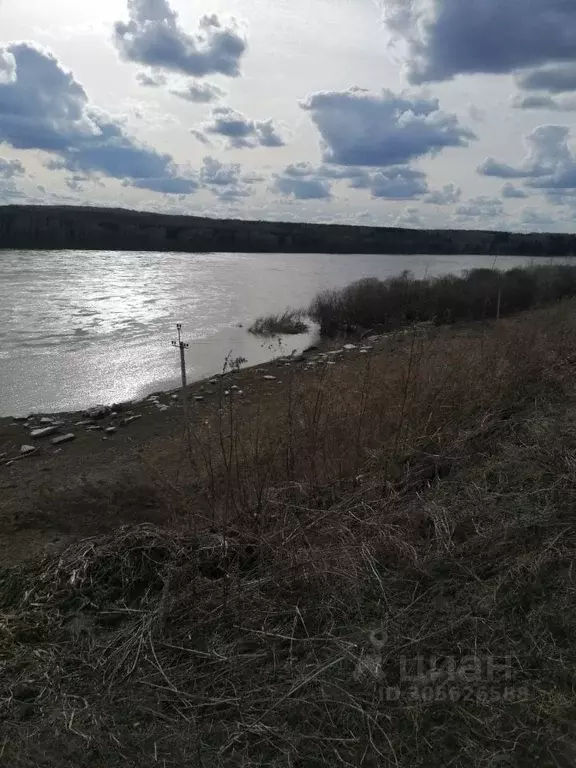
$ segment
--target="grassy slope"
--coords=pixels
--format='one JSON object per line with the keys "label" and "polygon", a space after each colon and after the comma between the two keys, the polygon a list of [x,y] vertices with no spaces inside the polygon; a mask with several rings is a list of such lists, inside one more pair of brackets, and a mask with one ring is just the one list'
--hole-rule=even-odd
{"label": "grassy slope", "polygon": [[[11,766],[147,765],[178,766],[570,766],[574,764],[575,575],[576,427],[573,374],[576,357],[574,303],[489,326],[409,334],[395,351],[294,378],[280,404],[265,402],[254,411],[225,406],[218,429],[193,434],[184,447],[196,486],[156,475],[162,497],[175,522],[171,528],[137,525],[75,543],[60,555],[0,572],[0,654],[4,669],[0,684],[0,755]],[[401,681],[401,658],[440,656],[510,659],[512,680],[485,688],[463,667],[452,682],[426,668],[418,683]],[[392,702],[386,689],[398,687],[400,699]]]}

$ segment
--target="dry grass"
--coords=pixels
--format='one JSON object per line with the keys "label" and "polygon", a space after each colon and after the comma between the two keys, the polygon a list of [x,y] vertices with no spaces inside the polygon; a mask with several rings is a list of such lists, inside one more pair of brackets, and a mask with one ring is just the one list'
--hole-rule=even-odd
{"label": "dry grass", "polygon": [[[192,496],[188,481],[163,478],[162,494],[179,500],[190,524],[169,530],[150,525],[124,527],[105,536],[80,541],[41,562],[0,571],[0,760],[11,766],[241,766],[411,766],[572,766],[576,757],[574,689],[576,612],[573,598],[575,582],[576,426],[572,382],[576,353],[574,304],[469,331],[412,332],[387,355],[358,357],[342,367],[319,363],[317,371],[289,378],[281,394],[242,409],[233,397],[221,395],[214,419],[186,439],[183,449],[197,488]],[[500,663],[508,656],[510,679],[485,680],[489,657]],[[484,667],[479,678],[461,661],[472,655]],[[427,661],[416,680],[406,680],[418,656]],[[452,676],[447,658],[458,660]]]}

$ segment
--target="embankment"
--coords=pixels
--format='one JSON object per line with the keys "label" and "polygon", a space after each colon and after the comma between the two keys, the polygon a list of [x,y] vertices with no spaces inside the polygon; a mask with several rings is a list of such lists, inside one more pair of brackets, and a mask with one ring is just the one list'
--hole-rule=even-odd
{"label": "embankment", "polygon": [[[0,569],[0,761],[11,766],[172,766],[344,766],[419,768],[434,766],[549,768],[574,765],[576,664],[574,590],[576,479],[576,317],[574,301],[495,322],[438,328],[422,327],[323,356],[316,350],[302,362],[236,372],[196,405],[188,431],[179,412],[154,407],[113,439],[100,437],[74,459],[80,440],[0,469],[0,542],[20,542],[18,564],[4,556]],[[52,546],[45,559],[30,556],[32,535]]]}

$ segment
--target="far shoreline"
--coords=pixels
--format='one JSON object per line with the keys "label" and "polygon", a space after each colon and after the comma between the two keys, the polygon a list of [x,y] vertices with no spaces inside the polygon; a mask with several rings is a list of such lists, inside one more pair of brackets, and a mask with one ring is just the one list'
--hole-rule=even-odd
{"label": "far shoreline", "polygon": [[0,249],[23,250],[67,250],[154,251],[200,253],[220,252],[364,254],[497,255],[547,257],[576,255],[576,235],[567,233],[520,233],[503,231],[438,229],[426,230],[327,223],[219,219],[87,206],[0,205]]}

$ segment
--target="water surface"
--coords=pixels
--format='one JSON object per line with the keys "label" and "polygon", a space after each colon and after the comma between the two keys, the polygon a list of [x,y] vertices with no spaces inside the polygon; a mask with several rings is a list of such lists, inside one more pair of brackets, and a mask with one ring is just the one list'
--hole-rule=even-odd
{"label": "water surface", "polygon": [[[0,251],[0,415],[25,415],[33,411],[77,410],[94,404],[133,399],[159,389],[175,387],[179,382],[179,356],[171,345],[177,321],[183,323],[183,336],[190,345],[186,355],[189,381],[219,372],[227,355],[242,356],[254,365],[278,354],[278,345],[264,344],[245,330],[258,315],[306,305],[319,289],[338,287],[365,276],[387,277],[408,268],[418,277],[494,265],[493,256],[407,256],[284,254],[206,254],[72,251]],[[291,336],[284,345],[283,353],[305,347],[311,339]],[[496,265],[506,269],[528,262],[527,258],[499,257]]]}

